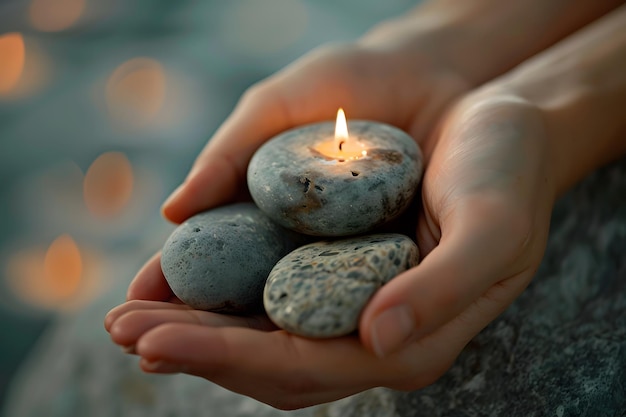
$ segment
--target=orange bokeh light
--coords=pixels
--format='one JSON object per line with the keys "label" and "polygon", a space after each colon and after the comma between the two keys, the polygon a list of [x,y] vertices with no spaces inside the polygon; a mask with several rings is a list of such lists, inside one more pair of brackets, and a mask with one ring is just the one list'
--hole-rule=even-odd
{"label": "orange bokeh light", "polygon": [[47,248],[37,248],[25,249],[14,254],[9,258],[6,265],[7,281],[11,290],[22,300],[34,306],[45,309],[54,310],[70,310],[78,306],[85,301],[85,295],[93,284],[86,282],[85,265],[85,257],[71,236],[64,234],[55,239]]}
{"label": "orange bokeh light", "polygon": [[24,68],[25,58],[25,49],[23,36],[19,33],[13,32],[0,35],[0,95],[8,93],[18,84]]}
{"label": "orange bokeh light", "polygon": [[98,217],[111,217],[120,213],[128,204],[132,195],[134,179],[133,170],[130,162],[124,154],[119,152],[107,152],[99,156],[90,166],[85,175],[83,183],[83,194],[85,203],[89,211],[94,215]]}
{"label": "orange bokeh light", "polygon": [[40,31],[51,32],[62,31],[74,25],[80,18],[85,8],[85,0],[33,0],[30,6],[29,15],[32,26]]}
{"label": "orange bokeh light", "polygon": [[44,274],[43,275],[42,285],[47,288],[57,297],[61,299],[68,299],[77,293],[81,280],[83,267],[81,254],[75,242],[69,235],[65,234],[60,236],[52,242],[45,255],[43,267]]}
{"label": "orange bokeh light", "polygon": [[161,110],[165,101],[166,85],[166,74],[161,64],[154,59],[140,57],[132,59],[120,65],[112,74],[107,81],[105,93],[108,110],[113,120],[126,126],[141,127],[154,120]]}

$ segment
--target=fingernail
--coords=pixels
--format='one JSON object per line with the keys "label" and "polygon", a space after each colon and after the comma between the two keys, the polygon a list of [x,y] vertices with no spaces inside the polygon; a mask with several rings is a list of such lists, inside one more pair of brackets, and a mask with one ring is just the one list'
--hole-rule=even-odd
{"label": "fingernail", "polygon": [[177,200],[183,189],[183,184],[181,184],[175,189],[165,201],[162,205],[162,209],[164,209],[175,202]]}
{"label": "fingernail", "polygon": [[164,361],[160,360],[154,361],[150,361],[143,359],[142,362],[142,366],[145,371],[159,373],[181,373],[181,368],[179,365]]}
{"label": "fingernail", "polygon": [[399,349],[406,342],[410,339],[415,329],[415,322],[414,315],[411,308],[407,305],[400,305],[391,308],[381,313],[374,319],[371,330],[372,338],[372,344],[375,352],[378,357],[382,358]]}
{"label": "fingernail", "polygon": [[127,346],[122,346],[122,350],[124,353],[131,354],[136,354],[136,352],[135,345],[131,345]]}
{"label": "fingernail", "polygon": [[107,331],[110,329],[113,323],[113,316],[110,311],[105,317],[104,322],[104,326]]}

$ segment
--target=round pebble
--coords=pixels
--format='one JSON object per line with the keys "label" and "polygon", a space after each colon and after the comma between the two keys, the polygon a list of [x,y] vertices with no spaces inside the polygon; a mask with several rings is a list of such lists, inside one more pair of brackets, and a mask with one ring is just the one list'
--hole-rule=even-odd
{"label": "round pebble", "polygon": [[414,140],[404,132],[391,126],[371,121],[352,121],[348,123],[349,136],[362,145],[367,154],[352,160],[343,160],[326,156],[318,150],[322,143],[326,143],[333,138],[334,123],[319,123],[284,132],[264,144],[253,156],[249,165],[247,179],[250,192],[254,201],[267,215],[287,228],[303,233],[318,236],[346,236],[368,232],[396,217],[407,208],[416,192],[423,170],[422,154]]}
{"label": "round pebble", "polygon": [[418,264],[419,254],[416,244],[406,235],[391,234],[375,234],[338,240],[312,243],[297,249],[281,259],[271,271],[264,290],[264,304],[266,312],[275,324],[291,333],[312,338],[325,338],[336,337],[348,334],[357,329],[359,316],[366,303],[380,287],[402,272]]}
{"label": "round pebble", "polygon": [[304,242],[303,237],[278,225],[270,219],[252,203],[241,203],[218,208],[193,216],[176,228],[164,245],[161,257],[161,266],[166,279],[175,295],[186,304],[196,309],[228,313],[246,313],[262,310],[262,296],[264,285],[269,273],[278,260]]}

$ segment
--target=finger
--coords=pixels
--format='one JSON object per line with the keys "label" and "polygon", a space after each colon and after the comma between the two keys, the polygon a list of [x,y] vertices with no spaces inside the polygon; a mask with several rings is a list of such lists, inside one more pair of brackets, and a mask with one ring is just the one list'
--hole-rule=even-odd
{"label": "finger", "polygon": [[175,297],[163,274],[160,263],[161,257],[160,253],[157,253],[143,266],[134,278],[127,291],[127,300],[141,300],[168,301]]}
{"label": "finger", "polygon": [[105,317],[104,325],[106,330],[110,332],[111,325],[120,317],[129,312],[141,310],[165,310],[169,309],[176,310],[188,310],[192,308],[183,304],[177,304],[166,302],[142,300],[131,300],[110,310]]}
{"label": "finger", "polygon": [[229,389],[252,397],[281,408],[295,408],[336,399],[372,387],[399,377],[406,369],[392,360],[379,360],[363,349],[357,338],[345,338],[325,340],[310,340],[290,335],[284,331],[262,332],[244,328],[209,328],[188,324],[159,326],[143,336],[137,344],[137,351],[144,359],[143,368],[152,372],[160,372],[160,366],[167,372],[184,372],[201,376]]}
{"label": "finger", "polygon": [[174,304],[159,310],[161,302],[156,305],[151,309],[140,308],[123,313],[111,324],[109,332],[113,341],[118,344],[124,346],[133,346],[142,335],[153,328],[163,324],[170,323],[194,324],[203,326],[218,327],[248,327],[266,331],[277,329],[266,316],[238,316],[221,314],[182,307],[176,309]]}
{"label": "finger", "polygon": [[[318,50],[304,57],[277,74],[249,89],[239,102],[233,112],[218,130],[197,159],[186,180],[164,204],[162,209],[164,216],[174,222],[179,223],[197,212],[232,201],[238,191],[245,186],[246,171],[249,160],[262,143],[281,132],[296,126],[323,120],[331,120],[339,107],[343,107],[352,117],[374,119],[400,126],[407,117],[394,106],[381,106],[379,101],[384,102],[382,95],[393,97],[396,104],[398,98],[390,93],[387,84],[381,81],[377,71],[368,72],[359,64],[353,48],[337,46]],[[355,65],[363,71],[355,73]],[[379,96],[379,100],[370,99]]]}
{"label": "finger", "polygon": [[442,226],[442,237],[438,246],[416,267],[400,275],[385,286],[374,296],[366,308],[360,320],[361,337],[364,344],[379,356],[385,356],[399,349],[411,341],[429,334],[459,314],[497,282],[514,277],[524,272],[523,262],[518,262],[517,257],[522,252],[527,239],[526,226],[509,218],[512,208],[503,206],[498,197],[483,195],[467,198],[462,202],[457,202],[454,218],[448,219]]}
{"label": "finger", "polygon": [[162,208],[163,216],[178,224],[197,212],[231,201],[244,182],[247,164],[253,153],[264,140],[291,126],[283,105],[280,91],[270,90],[254,90],[243,98],[231,115],[218,130],[197,159],[185,182],[167,199]]}
{"label": "finger", "polygon": [[[296,380],[283,389],[267,381],[267,375],[264,379],[257,376],[251,376],[249,372],[237,369],[224,376],[217,384],[232,391],[255,399],[281,410],[293,410],[311,406],[347,397],[359,391],[351,388],[342,388],[326,389],[321,391],[310,389],[310,387],[301,381]],[[143,371],[150,373],[167,374],[184,373],[208,379],[204,374],[195,372],[184,365],[162,361],[150,361],[142,357],[140,361],[140,366]],[[297,391],[301,394],[293,394]]]}
{"label": "finger", "polygon": [[[242,97],[232,113],[220,127],[200,154],[183,184],[167,199],[162,208],[163,216],[178,224],[197,212],[232,201],[240,189],[245,188],[246,171],[249,160],[262,143],[281,132],[294,126],[332,117],[324,101],[314,99],[320,92],[304,86],[302,80],[307,80],[308,71],[305,67],[301,72],[292,67],[250,88]],[[316,102],[317,107],[300,105],[312,101]]]}
{"label": "finger", "polygon": [[[450,368],[465,346],[483,329],[488,325],[512,303],[526,287],[527,282],[523,276],[518,276],[513,278],[499,282],[491,287],[481,296],[472,302],[465,310],[441,327],[424,338],[411,342],[406,349],[396,354],[405,358],[406,366],[410,368],[423,355],[431,355],[428,359],[430,366],[426,367],[418,363],[418,367],[412,378],[397,381],[391,388],[408,391],[416,390],[433,383]],[[435,356],[431,354],[437,352]]]}

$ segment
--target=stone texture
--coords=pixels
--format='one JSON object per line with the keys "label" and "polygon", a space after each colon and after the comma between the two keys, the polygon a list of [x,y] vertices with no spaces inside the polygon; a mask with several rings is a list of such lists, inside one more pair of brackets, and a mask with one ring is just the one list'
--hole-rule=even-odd
{"label": "stone texture", "polygon": [[308,337],[319,338],[343,336],[357,329],[359,315],[366,303],[379,288],[400,273],[416,265],[419,260],[418,248],[410,238],[399,234],[377,234],[350,238],[334,241],[322,241],[300,247],[280,260],[272,270],[266,284],[264,294],[264,306],[270,318],[280,327],[292,333]]}
{"label": "stone texture", "polygon": [[343,162],[325,157],[316,150],[316,146],[334,136],[334,123],[320,123],[288,131],[265,143],[253,156],[248,168],[248,185],[253,199],[266,214],[283,226],[303,233],[320,236],[338,236],[353,235],[370,231],[396,217],[409,205],[418,187],[423,168],[421,152],[412,138],[405,133],[391,126],[367,121],[349,121],[348,126],[350,136],[366,146],[368,155],[360,159]]}
{"label": "stone texture", "polygon": [[263,288],[269,272],[279,259],[304,242],[302,237],[277,225],[265,215],[252,203],[240,203],[211,210],[192,217],[179,226],[166,241],[162,251],[161,264],[165,276],[175,295],[193,308],[228,313],[242,313],[261,310]]}

